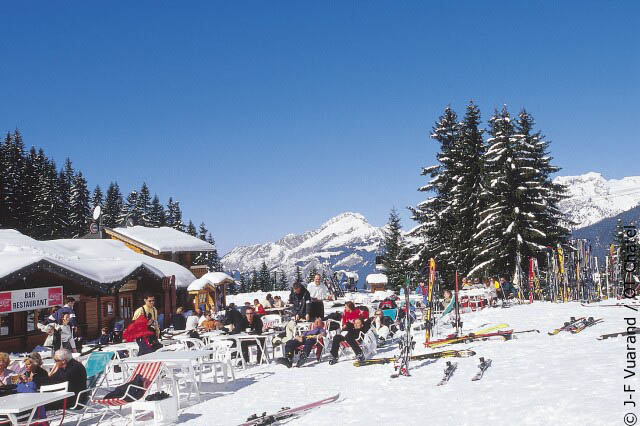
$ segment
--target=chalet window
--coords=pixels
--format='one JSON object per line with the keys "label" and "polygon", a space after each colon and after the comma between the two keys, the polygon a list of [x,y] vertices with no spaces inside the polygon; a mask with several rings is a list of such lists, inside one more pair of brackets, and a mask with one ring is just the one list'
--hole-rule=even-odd
{"label": "chalet window", "polygon": [[132,316],[132,297],[130,296],[121,296],[120,299],[120,318],[125,319],[130,319]]}
{"label": "chalet window", "polygon": [[13,334],[13,314],[11,313],[9,314],[0,314],[0,336],[9,336]]}
{"label": "chalet window", "polygon": [[38,330],[37,324],[40,323],[44,324],[46,321],[50,313],[50,309],[40,309],[42,310],[28,311],[26,316],[27,326],[27,332],[39,331]]}
{"label": "chalet window", "polygon": [[113,316],[114,314],[114,306],[113,302],[107,302],[103,304],[103,316]]}

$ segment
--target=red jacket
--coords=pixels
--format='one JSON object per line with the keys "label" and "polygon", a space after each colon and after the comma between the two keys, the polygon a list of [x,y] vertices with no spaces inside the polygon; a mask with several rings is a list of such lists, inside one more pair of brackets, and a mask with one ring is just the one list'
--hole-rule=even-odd
{"label": "red jacket", "polygon": [[256,310],[257,314],[261,315],[265,315],[266,313],[266,312],[262,304],[258,304],[256,308]]}
{"label": "red jacket", "polygon": [[135,341],[137,338],[142,337],[150,336],[156,333],[148,328],[148,319],[144,316],[139,316],[135,321],[131,323],[123,333],[123,339],[128,342]]}
{"label": "red jacket", "polygon": [[353,323],[357,318],[361,318],[362,316],[362,312],[358,309],[356,308],[350,312],[344,311],[342,317],[342,327],[346,326],[347,321]]}

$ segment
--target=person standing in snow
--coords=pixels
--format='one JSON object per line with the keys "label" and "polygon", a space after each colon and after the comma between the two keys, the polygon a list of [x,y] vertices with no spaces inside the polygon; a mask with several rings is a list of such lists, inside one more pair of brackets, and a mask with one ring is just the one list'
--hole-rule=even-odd
{"label": "person standing in snow", "polygon": [[142,316],[153,321],[151,327],[155,330],[156,336],[160,336],[160,332],[158,324],[158,313],[155,307],[155,296],[147,292],[144,297],[144,305],[138,308],[134,313],[132,321],[138,320],[137,319]]}
{"label": "person standing in snow", "polygon": [[294,284],[292,290],[289,297],[289,302],[292,306],[291,308],[294,319],[296,321],[303,319],[309,320],[308,309],[308,302],[310,302],[310,295],[308,290],[298,282]]}
{"label": "person standing in snow", "polygon": [[323,300],[328,299],[329,291],[326,286],[322,283],[320,274],[316,274],[314,277],[314,281],[308,283],[307,287],[311,300],[309,310],[309,320],[312,321],[318,318],[324,318],[324,307]]}

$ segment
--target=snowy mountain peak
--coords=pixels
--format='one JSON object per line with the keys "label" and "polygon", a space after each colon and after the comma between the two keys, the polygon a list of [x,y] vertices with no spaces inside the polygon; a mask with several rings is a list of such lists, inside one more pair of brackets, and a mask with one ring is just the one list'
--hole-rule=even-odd
{"label": "snowy mountain peak", "polygon": [[345,212],[326,221],[317,229],[298,234],[287,234],[276,242],[235,248],[221,259],[225,270],[232,271],[248,272],[254,269],[258,270],[264,261],[271,270],[284,270],[289,277],[293,276],[296,266],[300,266],[305,276],[314,267],[319,270],[334,271],[341,269],[356,272],[363,278],[375,269],[375,256],[383,237],[381,229],[371,225],[362,214],[351,212]]}
{"label": "snowy mountain peak", "polygon": [[554,183],[566,185],[570,196],[567,200],[562,201],[559,205],[560,210],[566,212],[571,220],[577,223],[576,228],[581,228],[597,222],[605,218],[613,216],[637,206],[640,202],[640,176],[632,176],[619,179],[607,179],[597,172],[590,172],[579,176],[562,176],[554,178]]}

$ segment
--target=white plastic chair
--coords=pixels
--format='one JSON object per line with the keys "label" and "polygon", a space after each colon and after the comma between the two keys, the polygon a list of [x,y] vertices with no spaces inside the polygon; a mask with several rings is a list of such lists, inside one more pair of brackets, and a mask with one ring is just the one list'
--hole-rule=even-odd
{"label": "white plastic chair", "polygon": [[228,379],[235,380],[235,374],[231,359],[232,349],[231,347],[232,341],[217,341],[206,345],[203,350],[209,352],[209,355],[201,360],[199,368],[200,377],[200,381],[202,381],[201,376],[208,367],[213,374],[213,382],[217,384],[218,376],[218,372],[221,372],[223,383],[226,383]]}

